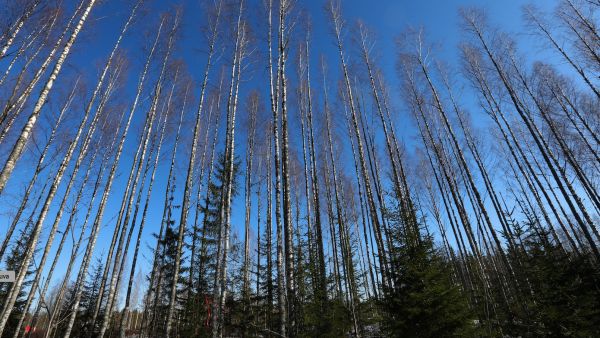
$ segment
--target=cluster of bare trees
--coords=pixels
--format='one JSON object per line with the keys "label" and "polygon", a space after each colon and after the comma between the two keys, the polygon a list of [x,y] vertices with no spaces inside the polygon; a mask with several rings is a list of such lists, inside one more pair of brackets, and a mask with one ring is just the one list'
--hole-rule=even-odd
{"label": "cluster of bare trees", "polygon": [[[463,34],[458,65],[450,66],[438,58],[423,29],[404,31],[391,49],[378,51],[375,35],[364,22],[347,23],[339,0],[326,1],[322,15],[328,23],[331,52],[314,53],[311,17],[294,0],[218,0],[202,3],[202,13],[187,13],[184,6],[155,15],[154,5],[142,0],[123,2],[120,29],[94,72],[76,69],[71,53],[95,42],[77,39],[103,4],[93,0],[66,1],[24,0],[7,5],[0,32],[0,219],[5,226],[1,232],[0,268],[17,272],[14,283],[0,283],[0,337],[62,336],[221,337],[375,336],[459,330],[473,335],[596,334],[599,321],[588,306],[600,300],[598,288],[600,256],[600,81],[600,40],[596,1],[559,0],[554,13],[543,13],[531,5],[522,9],[527,28],[554,63],[536,61],[528,50],[541,47],[519,46],[508,34],[488,22],[482,9],[461,9]],[[581,317],[560,316],[547,297],[553,287],[577,305]],[[204,69],[188,69],[185,60],[191,45],[202,45]],[[190,14],[202,28],[204,41],[182,39]],[[389,80],[378,57],[382,52],[396,54],[396,76]],[[454,316],[447,303],[463,304],[466,316]],[[398,307],[416,316],[414,321],[394,313]],[[141,53],[139,66],[131,61],[132,49]],[[445,329],[428,331],[418,321]]]}

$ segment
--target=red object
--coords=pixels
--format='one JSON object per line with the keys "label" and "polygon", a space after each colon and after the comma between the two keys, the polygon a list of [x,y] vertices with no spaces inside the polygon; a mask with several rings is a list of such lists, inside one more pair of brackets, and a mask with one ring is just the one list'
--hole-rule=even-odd
{"label": "red object", "polygon": [[205,322],[205,326],[208,327],[209,327],[211,315],[211,307],[212,301],[206,294],[204,297],[204,302],[206,307],[207,313],[207,317]]}
{"label": "red object", "polygon": [[28,324],[25,328],[25,333],[29,333],[31,329],[31,328]]}

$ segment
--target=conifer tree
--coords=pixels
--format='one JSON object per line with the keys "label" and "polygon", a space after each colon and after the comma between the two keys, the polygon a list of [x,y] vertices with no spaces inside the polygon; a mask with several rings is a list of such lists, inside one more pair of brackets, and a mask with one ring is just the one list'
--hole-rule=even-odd
{"label": "conifer tree", "polygon": [[[5,259],[5,269],[14,271],[18,269],[25,257],[26,252],[21,249],[23,248],[31,237],[33,226],[34,225],[31,219],[30,219],[24,228],[19,231],[18,237],[10,249]],[[27,294],[25,290],[21,289],[17,296],[10,315],[6,324],[6,332],[12,332],[18,330],[19,319],[26,310],[26,298]],[[5,302],[7,302],[11,284],[9,283],[0,283],[0,305],[4,306]],[[24,284],[25,288],[31,284],[30,277],[35,271],[31,268],[26,271]]]}
{"label": "conifer tree", "polygon": [[423,233],[425,227],[409,229],[403,235],[400,230],[400,224],[410,222],[397,201],[395,206],[388,210],[388,216],[392,224],[391,230],[392,236],[392,247],[390,251],[390,263],[395,267],[390,274],[392,285],[384,288],[384,297],[381,302],[385,315],[384,330],[389,336],[400,337],[429,337],[452,336],[469,336],[473,334],[473,320],[466,299],[451,277],[451,268],[441,252],[436,248],[431,234]]}

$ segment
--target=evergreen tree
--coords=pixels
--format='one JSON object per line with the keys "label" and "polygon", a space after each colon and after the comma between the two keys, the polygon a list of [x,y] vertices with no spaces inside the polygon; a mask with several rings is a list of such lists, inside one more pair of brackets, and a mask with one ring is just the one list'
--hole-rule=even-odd
{"label": "evergreen tree", "polygon": [[[107,298],[105,297],[101,297],[100,292],[100,287],[103,270],[102,260],[98,258],[86,282],[83,287],[83,291],[81,300],[81,304],[83,311],[77,318],[86,326],[83,332],[96,332],[97,328],[88,326],[95,324],[88,321],[93,317],[94,306],[98,298]],[[101,307],[99,311],[99,316],[103,316],[105,309]]]}
{"label": "evergreen tree", "polygon": [[[95,308],[95,304],[100,296],[100,287],[103,271],[103,262],[99,256],[91,270],[82,288],[81,301],[78,314],[72,328],[72,334],[76,337],[92,335],[98,328],[99,322],[93,323],[91,322]],[[67,288],[65,301],[59,308],[62,314],[68,313],[73,304],[76,289],[74,284],[70,284]],[[67,322],[61,321],[58,327],[58,333],[63,334],[66,329]],[[105,308],[102,306],[99,311],[100,316],[104,315]],[[106,297],[106,290],[103,292]]]}
{"label": "evergreen tree", "polygon": [[[165,223],[167,226],[162,238],[158,238],[158,246],[160,254],[156,263],[155,261],[157,274],[148,289],[146,298],[148,303],[149,310],[148,319],[148,329],[152,334],[163,333],[166,331],[166,319],[171,297],[172,283],[174,276],[174,263],[176,258],[178,242],[178,235],[173,228],[175,222],[172,217],[174,210],[181,207],[173,204],[173,196],[171,195],[168,202]],[[187,278],[185,275],[188,269],[183,267],[178,275],[175,309],[177,312],[176,318],[178,318],[180,313],[185,305],[186,291],[185,287]],[[185,257],[182,257],[182,261],[185,261]],[[155,234],[156,237],[160,236]]]}
{"label": "evergreen tree", "polygon": [[468,335],[473,328],[471,314],[468,308],[467,300],[453,281],[451,277],[451,267],[442,254],[435,246],[431,235],[422,233],[423,229],[419,226],[406,228],[406,232],[402,235],[401,224],[407,224],[405,215],[398,206],[389,213],[392,239],[390,251],[391,263],[392,268],[390,269],[391,285],[384,288],[384,297],[381,301],[384,312],[384,331],[391,337],[439,337]]}
{"label": "evergreen tree", "polygon": [[[157,301],[153,316],[154,320],[151,324],[155,327],[154,332],[165,332],[165,321],[170,301],[171,289],[172,285],[170,282],[174,277],[174,263],[177,250],[177,234],[170,225],[166,230],[161,244],[164,248],[160,266],[157,268],[161,270],[162,276],[162,280],[161,285],[155,286],[157,289]],[[185,291],[184,286],[186,282],[186,275],[187,269],[182,267],[181,272],[178,277],[177,283],[178,287],[176,294],[176,308],[177,313],[181,312],[185,301]],[[175,318],[178,318],[179,314],[176,314]]]}
{"label": "evergreen tree", "polygon": [[518,322],[527,323],[513,332],[506,333],[523,336],[591,337],[600,335],[600,289],[599,285],[600,275],[598,269],[592,265],[593,258],[591,252],[584,252],[580,255],[560,250],[558,244],[548,241],[548,230],[541,228],[539,224],[528,222],[525,226],[525,236],[523,241],[524,251],[520,256],[523,266],[521,271],[529,284],[533,298],[529,297],[525,305],[527,309],[526,318],[519,318]]}
{"label": "evergreen tree", "polygon": [[[19,231],[19,235],[13,244],[5,260],[5,270],[10,271],[18,271],[24,258],[26,253],[23,249],[31,236],[33,223],[30,220],[25,227]],[[19,293],[14,304],[13,310],[8,319],[6,326],[7,332],[12,332],[18,329],[17,326],[20,317],[25,310],[26,296],[27,294],[25,288],[31,284],[29,277],[34,271],[32,265],[26,273],[24,286]],[[4,306],[4,302],[6,301],[11,287],[11,283],[0,283],[0,307]]]}
{"label": "evergreen tree", "polygon": [[[201,318],[202,322],[192,322],[190,317],[187,322],[185,335],[205,337],[210,334],[209,320],[210,306],[214,300],[212,299],[214,274],[216,270],[217,256],[217,246],[221,223],[221,199],[224,188],[224,180],[227,167],[225,155],[221,154],[215,165],[214,172],[208,186],[203,205],[199,211],[204,215],[201,229],[199,229],[200,237],[197,244],[199,248],[196,252],[194,271],[195,276],[191,278],[194,288],[189,290],[186,308],[188,313],[194,313],[197,318]],[[232,196],[237,196],[239,189],[238,182],[240,163],[237,159],[234,163],[233,183]],[[233,251],[236,245],[231,245]]]}

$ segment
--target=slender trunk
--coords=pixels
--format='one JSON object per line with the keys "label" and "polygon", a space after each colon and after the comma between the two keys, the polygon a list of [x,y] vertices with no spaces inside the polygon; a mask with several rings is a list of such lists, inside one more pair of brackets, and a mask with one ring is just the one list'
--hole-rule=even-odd
{"label": "slender trunk", "polygon": [[[403,166],[398,156],[399,163],[397,163],[391,143],[392,140],[388,130],[388,126],[384,118],[381,100],[376,86],[372,68],[372,63],[368,45],[368,34],[365,27],[361,24],[359,27],[360,31],[360,48],[363,59],[367,68],[372,93],[377,109],[378,114],[380,118],[384,133],[384,137],[386,141],[386,147],[392,168],[392,175],[395,192],[398,196],[403,213],[410,212],[405,209],[407,209],[406,200],[408,194],[407,187],[402,184],[398,174],[401,171],[397,168]],[[411,222],[416,223],[415,215],[411,215]],[[411,225],[416,227],[416,224]]]}
{"label": "slender trunk", "polygon": [[[556,159],[550,150],[540,138],[539,130],[534,126],[526,115],[522,104],[506,76],[505,72],[499,64],[496,57],[489,48],[488,44],[478,23],[474,19],[466,17],[467,23],[473,30],[473,33],[480,42],[486,54],[492,63],[503,85],[508,92],[512,103],[521,118],[532,136],[540,152],[568,205],[581,228],[593,251],[595,257],[600,261],[600,254],[594,240],[591,235],[589,227],[596,234],[594,224],[574,189],[568,180],[564,177],[559,177],[553,163]],[[572,195],[579,210],[583,215],[583,220],[577,209],[571,200]]]}
{"label": "slender trunk", "polygon": [[[315,245],[315,227],[319,222],[313,222],[312,205],[315,209],[315,218],[316,216],[318,207],[314,205],[315,201],[315,195],[313,177],[313,154],[311,146],[311,135],[309,127],[313,127],[308,120],[308,115],[312,115],[312,98],[310,94],[311,87],[310,82],[310,52],[309,48],[310,32],[310,28],[308,28],[304,44],[305,48],[299,52],[298,73],[298,79],[300,79],[300,85],[298,91],[298,103],[300,116],[302,144],[303,164],[306,205],[307,239],[307,244],[309,271],[312,282],[311,284],[316,304],[323,304],[323,300],[326,295],[326,282],[321,277],[325,272],[320,270],[321,264],[320,255],[317,251],[317,247],[322,247],[322,245]],[[317,307],[322,310],[324,306]],[[320,314],[318,318],[324,318]]]}
{"label": "slender trunk", "polygon": [[[255,296],[256,302],[255,306],[256,308],[255,319],[257,327],[259,327],[260,321],[260,307],[261,291],[260,287],[261,267],[261,225],[262,197],[262,182],[263,178],[259,176],[259,180],[257,183],[257,190],[256,194],[257,206],[257,237],[256,241],[257,245],[256,254],[256,283],[255,290],[256,294]],[[259,156],[257,171],[258,176],[262,174],[262,165],[263,157]]]}
{"label": "slender trunk", "polygon": [[[83,224],[81,228],[79,237],[76,243],[71,250],[71,256],[64,277],[57,294],[53,309],[48,309],[47,332],[50,334],[54,318],[58,317],[59,307],[66,291],[67,285],[71,271],[75,263],[75,259],[87,228],[88,221],[92,211],[94,202],[101,184],[102,178],[108,162],[111,156],[119,134],[117,129],[110,146],[104,155],[97,176],[87,209]],[[45,297],[47,291],[52,277],[52,273],[59,259],[60,254],[68,233],[64,231],[58,249],[41,292],[41,297]],[[44,299],[40,298],[30,326],[35,328]],[[67,225],[67,230],[70,228],[75,221],[73,211]],[[122,121],[125,113],[124,110],[119,121]],[[78,204],[74,204],[73,209],[77,208]]]}
{"label": "slender trunk", "polygon": [[112,186],[117,167],[121,156],[125,141],[127,135],[130,127],[133,115],[137,107],[141,94],[152,56],[153,55],[160,36],[160,30],[159,30],[151,49],[139,80],[137,87],[136,95],[133,101],[123,133],[118,145],[114,161],[109,173],[108,181],[102,196],[94,221],[86,250],[79,272],[76,283],[77,287],[73,301],[72,311],[64,335],[65,338],[70,336],[75,320],[77,314],[83,291],[82,287],[83,281],[86,278],[93,251],[97,240],[98,232],[102,219],[106,205]]}
{"label": "slender trunk", "polygon": [[[38,219],[35,225],[22,263],[15,281],[8,296],[0,317],[0,334],[2,333],[17,297],[22,287],[28,267],[31,261],[41,233],[43,223],[48,212],[52,201],[73,154],[85,125],[91,109],[87,109],[74,139],[71,143],[65,157],[62,162],[52,185],[51,186]],[[52,86],[52,82],[56,77],[65,58],[74,40],[86,19],[95,1],[91,0],[90,1],[75,30],[64,50],[51,76],[51,80],[47,83],[40,97],[44,101],[36,103],[37,111],[34,107],[33,121],[30,117],[29,129],[25,128],[21,136],[20,141],[17,141],[18,155],[11,160],[16,153],[14,148],[5,166],[8,170],[5,175],[5,169],[0,176],[0,192],[12,170],[17,158],[22,151],[29,133],[33,125],[31,121],[35,122],[37,116],[46,97]],[[4,181],[1,177],[5,177]],[[55,229],[51,233],[55,233]]]}
{"label": "slender trunk", "polygon": [[600,92],[591,81],[582,68],[578,65],[575,62],[559,44],[555,39],[548,29],[533,12],[530,7],[524,7],[525,13],[530,22],[545,36],[552,45],[561,55],[573,68],[581,77],[584,81],[596,95],[596,97],[600,98]]}
{"label": "slender trunk", "polygon": [[[145,330],[146,317],[148,309],[151,307],[149,301],[152,294],[152,288],[154,284],[156,275],[160,261],[161,243],[163,236],[166,219],[165,219],[169,205],[169,194],[171,191],[174,184],[174,172],[176,155],[180,137],[180,133],[184,110],[182,109],[174,142],[171,154],[171,160],[167,180],[167,184],[165,189],[164,202],[165,200],[161,221],[160,229],[157,236],[157,242],[154,251],[153,263],[148,286],[149,284],[148,294],[141,321],[141,331]],[[177,69],[174,81],[176,80],[179,69]],[[158,289],[154,292],[158,293]]]}
{"label": "slender trunk", "polygon": [[311,179],[313,196],[310,202],[314,205],[315,212],[314,219],[314,231],[316,239],[316,254],[317,260],[316,262],[317,280],[315,284],[315,292],[318,304],[321,304],[320,309],[324,309],[327,301],[327,291],[326,268],[324,254],[324,245],[322,232],[321,213],[321,203],[319,191],[319,183],[317,170],[318,166],[316,153],[315,149],[312,96],[310,74],[310,46],[307,42],[306,47],[306,62],[307,106],[307,124],[308,134],[309,156]]}
{"label": "slender trunk", "polygon": [[[125,256],[129,245],[129,239],[125,243],[125,239],[129,225],[134,199],[142,170],[148,147],[152,134],[153,125],[156,118],[158,101],[160,99],[167,63],[172,49],[175,31],[178,25],[178,17],[175,17],[172,29],[169,35],[167,46],[167,51],[162,62],[160,73],[153,94],[153,99],[147,117],[147,124],[145,134],[140,141],[141,151],[139,158],[132,163],[132,173],[135,172],[125,214],[122,227],[121,234],[117,248],[109,286],[107,303],[99,333],[99,337],[103,337],[109,325],[112,318],[112,311],[117,294],[119,290],[119,284]],[[146,166],[141,188],[136,202],[134,215],[131,224],[131,229],[135,228],[135,224],[145,177],[148,167]],[[119,220],[116,227],[120,226]],[[125,254],[122,255],[123,250],[125,250]],[[133,169],[137,166],[137,170]]]}
{"label": "slender trunk", "polygon": [[[272,173],[272,135],[267,135],[268,139],[267,152],[267,173],[266,177],[267,181],[267,194],[266,227],[266,252],[267,262],[266,275],[267,297],[266,301],[267,305],[266,320],[266,326],[267,330],[271,331],[272,324],[273,304],[273,284],[272,249],[272,225],[273,221],[272,212],[272,186],[273,184],[271,171]],[[269,131],[272,132],[272,127]]]}
{"label": "slender trunk", "polygon": [[[203,224],[201,237],[198,236],[199,226],[199,220],[202,208],[202,203],[207,201],[202,198],[204,177],[206,166],[206,155],[209,148],[209,136],[211,128],[207,127],[211,124],[214,107],[214,102],[211,102],[208,110],[207,125],[204,138],[202,154],[200,160],[200,172],[197,179],[198,187],[196,197],[196,205],[192,230],[192,242],[190,256],[190,262],[188,284],[188,295],[193,296],[192,305],[189,310],[191,317],[187,319],[192,322],[194,332],[197,333],[199,328],[198,313],[193,309],[201,305],[201,291],[202,287],[200,282],[204,274],[202,270],[195,271],[198,246],[202,255],[205,243],[206,230]],[[214,157],[214,148],[215,142],[213,142],[213,147],[211,150],[211,155],[210,162],[208,166],[212,169]],[[201,264],[202,266],[204,257],[200,257]],[[198,285],[193,285],[196,280]],[[193,289],[197,291],[193,295]],[[217,120],[214,125],[218,126]],[[200,241],[199,245],[196,244]]]}
{"label": "slender trunk", "polygon": [[342,255],[342,260],[345,272],[344,277],[346,285],[346,291],[349,303],[355,335],[360,338],[360,333],[359,326],[356,314],[355,304],[358,298],[356,291],[354,265],[350,245],[349,235],[342,209],[346,209],[341,205],[340,189],[338,186],[338,177],[336,165],[336,160],[334,155],[330,110],[328,100],[327,86],[324,89],[324,104],[327,140],[328,146],[328,151],[331,162],[331,166],[333,177],[333,184],[336,209],[336,216],[340,241],[340,248]]}
{"label": "slender trunk", "polygon": [[335,223],[333,209],[333,201],[331,192],[330,173],[328,161],[324,161],[325,173],[324,172],[325,193],[327,208],[327,212],[331,247],[333,266],[333,278],[335,287],[335,298],[341,302],[344,294],[342,286],[342,273],[340,269],[339,254],[339,246],[338,237],[335,230],[334,223]]}
{"label": "slender trunk", "polygon": [[[477,263],[486,287],[488,284],[487,278],[485,273],[483,257],[480,250],[477,245],[471,224],[463,205],[451,178],[451,175],[444,164],[443,157],[434,139],[428,123],[425,117],[423,109],[424,104],[423,99],[419,94],[412,74],[407,69],[403,69],[406,71],[407,88],[410,92],[412,109],[415,116],[420,133],[426,152],[428,159],[432,169],[435,174],[436,168],[430,153],[430,148],[433,148],[433,152],[440,166],[439,170],[442,172],[444,181],[448,184],[452,199],[457,209],[458,214],[472,251],[476,258]],[[443,198],[446,192],[444,187],[438,179],[438,184]]]}
{"label": "slender trunk", "polygon": [[166,321],[166,337],[169,338],[171,335],[173,316],[175,305],[177,285],[181,262],[182,249],[184,238],[185,229],[187,225],[188,210],[190,202],[190,195],[192,190],[195,165],[196,153],[200,130],[200,117],[202,113],[209,73],[212,63],[212,59],[218,34],[218,25],[221,14],[222,6],[222,1],[218,1],[216,5],[216,16],[211,28],[211,36],[209,44],[209,53],[201,87],[200,100],[196,116],[192,141],[192,147],[188,164],[187,173],[184,189],[184,193],[179,226],[178,235],[177,251],[175,259],[174,276],[171,282],[171,296]]}
{"label": "slender trunk", "polygon": [[41,172],[48,165],[44,163],[50,147],[55,138],[58,128],[61,124],[64,115],[70,106],[74,97],[79,81],[77,81],[74,85],[72,90],[60,111],[59,115],[56,121],[49,137],[37,163],[33,176],[30,180],[23,197],[20,205],[16,213],[13,217],[13,220],[10,225],[5,238],[0,249],[0,261],[3,256],[14,231],[23,212],[24,211],[38,176]]}
{"label": "slender trunk", "polygon": [[295,313],[295,307],[297,299],[294,275],[293,226],[291,212],[291,193],[289,151],[289,144],[287,106],[287,81],[285,68],[287,59],[287,46],[289,37],[287,33],[288,29],[286,23],[291,4],[286,0],[281,0],[279,10],[279,37],[278,41],[279,59],[279,74],[281,101],[282,137],[282,162],[283,206],[284,217],[283,219],[285,247],[286,297],[287,302],[286,315],[288,316],[285,331],[292,336],[296,336]]}
{"label": "slender trunk", "polygon": [[235,30],[236,34],[233,60],[232,64],[230,88],[226,107],[227,117],[225,155],[225,163],[226,167],[220,210],[220,220],[221,224],[217,252],[217,265],[215,279],[214,297],[215,301],[214,306],[214,312],[212,332],[213,337],[223,337],[224,310],[227,290],[226,286],[227,278],[227,262],[230,242],[231,220],[231,206],[233,191],[234,180],[235,152],[235,127],[239,89],[243,60],[246,54],[247,40],[245,22],[242,21],[244,6],[244,1],[240,0],[236,28]]}
{"label": "slender trunk", "polygon": [[[351,148],[352,152],[358,192],[361,211],[361,218],[363,226],[363,232],[370,275],[374,293],[376,300],[378,297],[378,292],[379,284],[375,254],[375,249],[373,248],[373,244],[368,205],[366,208],[365,205],[363,190],[363,186],[361,183],[361,178],[358,157],[357,159],[356,148],[354,142],[354,138],[350,137]],[[349,135],[352,135],[352,130],[350,122],[346,115],[346,124]],[[325,84],[326,82],[324,78],[324,91],[327,92]],[[371,264],[371,255],[374,261]]]}
{"label": "slender trunk", "polygon": [[[0,138],[1,144],[19,114],[21,113],[26,102],[33,91],[35,86],[42,77],[44,73],[52,61],[57,51],[58,51],[77,16],[83,7],[84,2],[80,2],[78,6],[69,19],[61,34],[54,44],[52,48],[23,91],[19,95],[19,91],[31,64],[36,60],[37,56],[43,49],[51,37],[51,33],[54,26],[58,20],[59,14],[59,10],[57,9],[49,27],[43,42],[38,47],[29,57],[23,65],[14,85],[10,95],[0,115],[0,125],[4,125]],[[12,113],[10,120],[6,121],[10,113]]]}
{"label": "slender trunk", "polygon": [[[207,263],[207,245],[206,238],[208,229],[208,219],[206,213],[203,222],[200,243],[200,256],[198,272],[198,279],[200,280],[206,272],[205,266]],[[216,109],[218,113],[215,122],[211,150],[209,169],[207,177],[207,187],[210,186],[213,178],[215,159],[215,151],[220,129],[220,122],[221,118],[220,105],[218,104]],[[204,210],[208,211],[209,205],[208,196],[205,200]],[[207,292],[205,284],[199,287],[199,292]],[[221,91],[219,88],[219,97],[216,101],[220,102],[220,95]],[[207,188],[207,195],[209,192]]]}
{"label": "slender trunk", "polygon": [[[4,82],[17,62],[23,55],[38,39],[44,33],[52,30],[53,25],[58,12],[53,13],[53,18],[43,22],[43,24],[30,33],[21,45],[8,65],[5,70],[4,73],[0,79],[0,87]],[[0,115],[0,126],[4,120],[5,115]],[[42,47],[44,44],[44,40],[40,44]],[[28,56],[29,59],[32,56]]]}
{"label": "slender trunk", "polygon": [[[32,291],[37,289],[48,256],[61,219],[71,190],[74,186],[77,175],[83,161],[86,157],[100,117],[103,113],[104,107],[112,92],[115,83],[112,81],[108,84],[94,117],[90,125],[86,136],[80,150],[68,184],[65,190],[63,198],[60,204],[49,234],[37,271],[32,283],[31,290],[26,300],[25,309],[17,327],[20,327],[26,313],[27,313],[36,292]],[[81,198],[82,191],[88,181],[92,166],[94,162],[100,147],[96,147],[93,154],[90,158],[90,162],[83,179],[82,185],[75,199],[74,206],[77,206]],[[84,122],[90,112],[86,113]],[[100,138],[97,143],[101,143],[102,139]],[[118,74],[120,70],[117,68],[116,73]],[[69,151],[66,157],[70,157]],[[56,255],[61,254],[57,251]],[[66,228],[65,233],[69,230]],[[76,140],[80,136],[76,136]],[[106,118],[103,123],[106,123]],[[18,331],[14,334],[17,335]]]}
{"label": "slender trunk", "polygon": [[358,299],[356,288],[353,256],[351,251],[348,231],[342,213],[342,208],[340,194],[338,186],[338,178],[333,148],[333,144],[331,132],[331,123],[327,101],[325,101],[325,117],[329,152],[332,168],[334,193],[337,221],[339,229],[338,229],[340,236],[340,243],[345,270],[344,276],[346,280],[349,297],[350,311],[355,334],[357,337],[361,337],[356,311],[356,303]]}
{"label": "slender trunk", "polygon": [[[272,119],[274,156],[275,192],[275,215],[277,238],[276,237],[277,247],[276,261],[277,265],[278,301],[280,323],[280,334],[286,337],[286,311],[283,270],[283,246],[281,234],[282,230],[281,209],[281,163],[280,154],[279,117],[280,102],[281,68],[280,60],[278,62],[277,77],[275,78],[273,71],[272,38],[272,14],[273,0],[268,0],[268,62],[271,100]],[[278,59],[282,57],[282,55],[278,55]]]}
{"label": "slender trunk", "polygon": [[328,6],[328,10],[334,30],[337,47],[343,72],[345,85],[347,102],[350,108],[350,115],[357,143],[361,171],[364,181],[367,198],[372,224],[375,231],[375,237],[378,249],[382,277],[384,286],[389,285],[387,273],[388,265],[386,251],[384,244],[384,240],[381,229],[381,225],[375,203],[373,197],[371,179],[366,167],[364,145],[358,126],[357,114],[351,86],[342,43],[342,28],[343,24],[339,7],[339,3],[331,1]]}
{"label": "slender trunk", "polygon": [[[534,180],[536,184],[540,189],[560,226],[564,229],[564,225],[559,216],[553,203],[548,194],[548,190],[554,194],[554,190],[546,188],[540,181],[536,172],[527,158],[521,146],[510,125],[506,120],[497,100],[493,95],[486,79],[478,62],[473,56],[468,54],[467,57],[475,83],[482,95],[488,108],[484,108],[492,118],[498,127],[511,155],[520,171],[527,181],[529,176]],[[558,201],[558,207],[562,210],[566,220],[572,228],[572,223],[569,216],[565,214],[561,203]],[[505,130],[500,121],[501,118],[504,123],[506,128],[512,139],[512,145]],[[530,188],[535,196],[536,194],[534,186],[530,184]],[[526,167],[523,169],[522,161]],[[540,207],[543,208],[543,205],[539,202]],[[551,223],[551,221],[547,219],[547,223]],[[518,156],[515,148],[518,152]]]}
{"label": "slender trunk", "polygon": [[491,234],[496,247],[504,264],[511,274],[514,275],[511,265],[507,258],[504,250],[496,232],[492,224],[489,216],[482,200],[481,195],[474,182],[473,177],[464,157],[464,155],[451,125],[448,119],[447,114],[442,104],[436,89],[430,77],[429,72],[422,58],[420,52],[417,59],[420,69],[425,78],[433,96],[434,102],[436,109],[442,118],[442,120],[452,142],[453,148],[456,151],[458,160],[465,172],[468,180],[469,185],[473,192],[477,205],[483,214],[484,219],[489,231]]}
{"label": "slender trunk", "polygon": [[40,4],[41,0],[35,0],[34,2],[28,5],[24,12],[19,18],[17,22],[12,25],[11,30],[8,36],[4,45],[0,51],[0,60],[6,56],[7,52],[11,46],[15,39],[18,34],[25,23],[33,13],[37,6]]}
{"label": "slender trunk", "polygon": [[247,141],[246,160],[245,189],[245,218],[244,241],[244,254],[243,277],[243,293],[245,304],[244,303],[245,308],[244,313],[248,313],[250,300],[250,228],[251,206],[251,190],[252,184],[251,179],[252,175],[253,153],[255,140],[256,120],[256,116],[258,112],[258,96],[254,96],[250,98],[249,107],[249,121]]}
{"label": "slender trunk", "polygon": [[[600,198],[598,194],[574,157],[571,151],[557,129],[555,121],[551,119],[547,111],[547,107],[543,105],[532,91],[528,82],[525,78],[520,68],[519,68],[513,55],[511,53],[510,58],[511,62],[517,76],[526,91],[532,99],[541,115],[543,119],[549,127],[552,134],[556,140],[567,161],[571,166],[584,189],[587,193],[596,209],[596,210],[600,210]],[[577,201],[578,197],[573,196]]]}
{"label": "slender trunk", "polygon": [[[130,300],[135,272],[141,239],[141,237],[146,221],[148,208],[151,195],[157,167],[159,163],[160,153],[165,133],[165,130],[168,122],[169,108],[164,111],[165,116],[156,151],[156,153],[149,185],[143,210],[141,222],[139,228],[131,266],[128,285],[126,293],[125,304],[121,318],[119,334],[120,337],[125,337],[125,324],[129,317],[129,310]],[[180,115],[180,118],[177,130],[177,137],[178,137],[185,108],[186,98],[187,100],[187,87]],[[169,99],[167,106],[168,108],[170,101],[170,96]]]}
{"label": "slender trunk", "polygon": [[[11,151],[9,156],[4,165],[0,177],[0,193],[2,192],[10,176],[16,165],[16,163],[20,157],[35,125],[41,111],[47,100],[47,98],[61,70],[62,66],[70,51],[90,12],[96,1],[97,0],[89,0],[88,4],[82,14],[69,39],[66,43],[60,56],[59,57],[49,78],[45,84],[35,105],[32,112],[29,117]],[[0,318],[0,333],[3,329],[7,319]],[[20,285],[22,282],[14,284]],[[8,303],[15,303],[13,301]]]}

